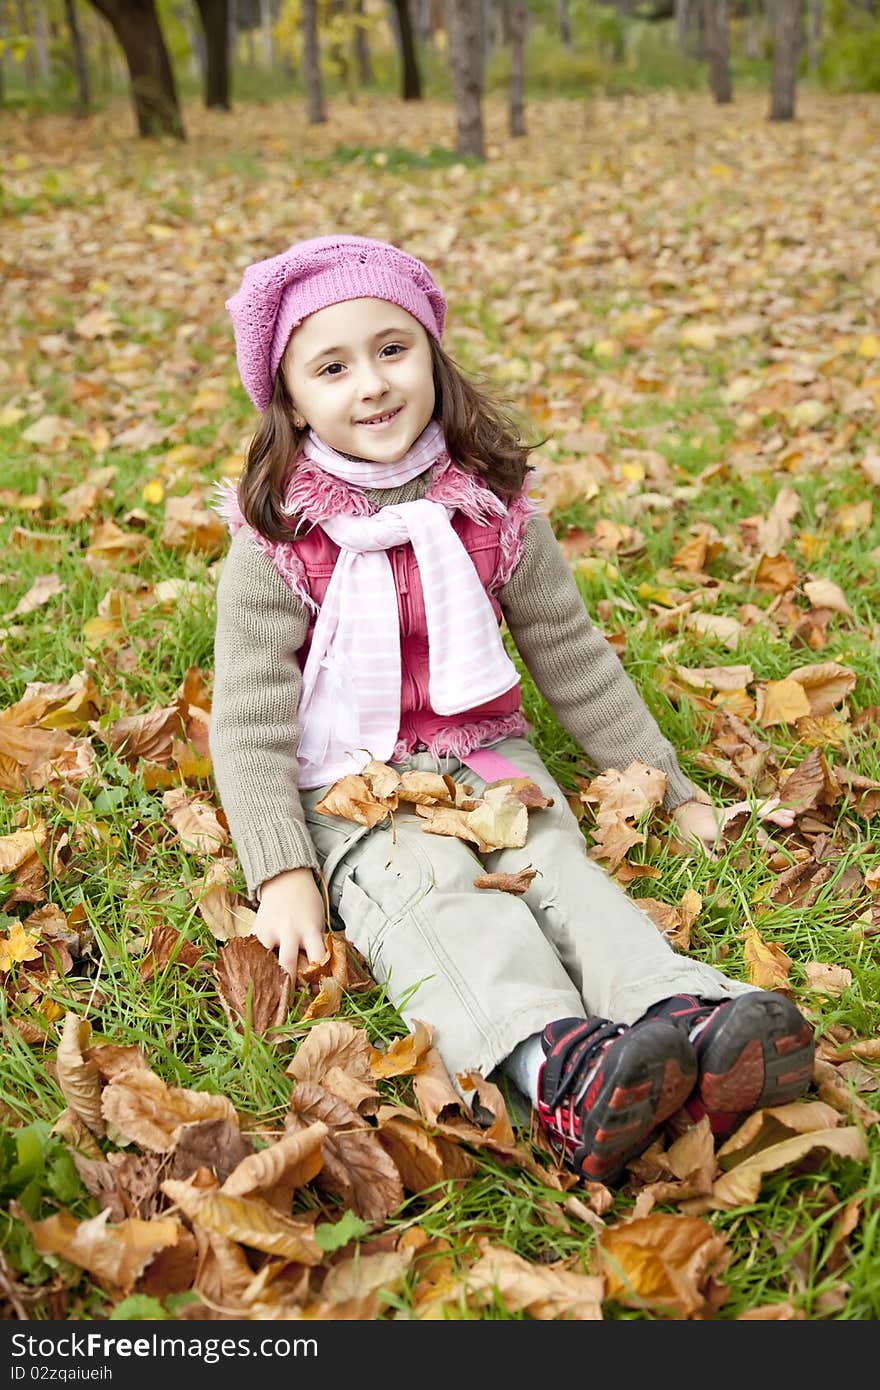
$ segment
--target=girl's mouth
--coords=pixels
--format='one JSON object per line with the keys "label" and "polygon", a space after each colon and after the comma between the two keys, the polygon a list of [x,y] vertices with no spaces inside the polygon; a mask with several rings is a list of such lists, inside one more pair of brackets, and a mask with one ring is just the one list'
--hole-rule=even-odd
{"label": "girl's mouth", "polygon": [[386,425],[396,418],[403,407],[398,407],[392,410],[370,418],[356,422],[361,426],[375,429]]}

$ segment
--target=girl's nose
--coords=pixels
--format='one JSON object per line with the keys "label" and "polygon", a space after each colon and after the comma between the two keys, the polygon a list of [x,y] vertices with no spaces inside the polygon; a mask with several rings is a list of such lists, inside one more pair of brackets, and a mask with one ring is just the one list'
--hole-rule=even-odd
{"label": "girl's nose", "polygon": [[385,394],[387,390],[387,380],[377,364],[371,363],[363,368],[359,384],[362,397],[368,399]]}

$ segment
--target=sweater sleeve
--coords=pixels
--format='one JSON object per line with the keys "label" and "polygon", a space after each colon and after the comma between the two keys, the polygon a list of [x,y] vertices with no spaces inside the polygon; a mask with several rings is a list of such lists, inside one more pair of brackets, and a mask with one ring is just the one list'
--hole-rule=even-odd
{"label": "sweater sleeve", "polygon": [[670,809],[700,794],[680,769],[674,748],[662,733],[611,646],[591,623],[567,561],[546,516],[536,515],[527,522],[521,559],[498,596],[507,625],[523,661],[562,727],[571,735],[601,772],[611,767],[623,769],[637,758],[667,775],[666,807]]}
{"label": "sweater sleeve", "polygon": [[232,541],[218,582],[214,658],[214,689],[208,736],[215,781],[248,888],[253,896],[264,881],[288,868],[319,867],[318,855],[305,823],[297,786],[298,709],[302,683],[297,655],[308,632],[308,611],[273,567],[247,527],[242,527]]}

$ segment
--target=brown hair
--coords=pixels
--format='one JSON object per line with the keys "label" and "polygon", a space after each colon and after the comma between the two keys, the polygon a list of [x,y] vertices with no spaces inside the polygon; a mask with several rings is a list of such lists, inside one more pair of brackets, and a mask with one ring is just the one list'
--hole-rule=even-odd
{"label": "brown hair", "polygon": [[[505,499],[519,493],[531,468],[528,454],[543,441],[526,444],[510,412],[497,400],[468,378],[434,338],[429,335],[436,400],[434,415],[442,427],[450,457],[467,472],[480,474],[493,492]],[[297,429],[293,422],[295,408],[280,368],[276,374],[272,397],[248,450],[246,464],[238,485],[238,501],[245,520],[253,529],[274,542],[292,539],[299,519],[282,510],[286,484],[298,458],[307,428]]]}

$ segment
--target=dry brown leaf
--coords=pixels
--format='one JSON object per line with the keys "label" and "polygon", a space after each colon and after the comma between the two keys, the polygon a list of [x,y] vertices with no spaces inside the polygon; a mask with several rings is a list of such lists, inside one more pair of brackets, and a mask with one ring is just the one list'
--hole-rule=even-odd
{"label": "dry brown leaf", "polygon": [[392,808],[383,800],[378,799],[363,775],[352,774],[335,781],[315,807],[316,811],[322,814],[338,816],[372,828],[389,818]]}
{"label": "dry brown leaf", "polygon": [[253,1144],[242,1135],[237,1124],[227,1120],[207,1120],[184,1125],[179,1128],[173,1153],[172,1178],[187,1180],[200,1168],[207,1168],[221,1184],[244,1158],[253,1152]]}
{"label": "dry brown leaf", "polygon": [[636,819],[656,808],[662,801],[667,789],[666,774],[636,759],[624,770],[611,768],[594,778],[581,794],[581,800],[589,804],[597,804],[596,819],[600,826],[610,825],[621,820]]}
{"label": "dry brown leaf", "polygon": [[393,1294],[401,1289],[404,1276],[412,1260],[412,1252],[406,1249],[369,1254],[368,1247],[354,1256],[338,1262],[328,1271],[321,1287],[322,1300],[330,1299],[334,1304],[344,1304],[350,1300],[358,1299],[370,1294],[385,1292]]}
{"label": "dry brown leaf", "polygon": [[799,667],[789,673],[789,679],[796,681],[803,689],[809,703],[808,713],[815,718],[828,714],[852,692],[856,683],[856,673],[846,666],[833,661]]}
{"label": "dry brown leaf", "polygon": [[202,858],[214,857],[229,841],[229,833],[219,820],[217,809],[183,787],[171,788],[163,794],[163,804],[170,814],[170,819],[177,833],[183,849]]}
{"label": "dry brown leaf", "polygon": [[866,1161],[869,1155],[866,1142],[861,1131],[855,1126],[795,1135],[758,1152],[718,1178],[709,1197],[705,1198],[706,1206],[715,1209],[728,1210],[753,1204],[759,1197],[763,1176],[798,1162],[816,1150],[859,1161]]}
{"label": "dry brown leaf", "polygon": [[423,832],[458,838],[473,844],[482,852],[490,852],[499,847],[484,840],[470,820],[472,812],[450,806],[416,804],[415,811],[424,821],[422,828]]}
{"label": "dry brown leaf", "polygon": [[200,914],[217,940],[224,941],[252,934],[256,917],[254,910],[234,901],[229,886],[232,870],[232,861],[227,858],[215,858],[207,862],[202,883],[194,882],[190,884],[190,893],[196,902]]}
{"label": "dry brown leaf", "polygon": [[372,1049],[366,1031],[342,1020],[327,1020],[310,1029],[285,1071],[298,1082],[310,1082],[320,1084],[330,1069],[336,1067],[348,1072],[358,1081],[374,1090],[370,1060]]}
{"label": "dry brown leaf", "polygon": [[109,1225],[110,1212],[107,1208],[92,1218],[79,1222],[68,1212],[63,1211],[40,1222],[34,1221],[18,1206],[14,1214],[29,1227],[37,1253],[57,1255],[90,1272],[104,1287],[129,1293],[144,1268],[157,1253],[178,1241],[182,1230],[180,1222],[172,1216],[150,1221],[127,1219],[116,1225]]}
{"label": "dry brown leaf", "polygon": [[479,875],[473,880],[474,887],[483,890],[492,890],[506,892],[519,896],[527,892],[534,878],[539,871],[528,867],[513,873],[487,873]]}
{"label": "dry brown leaf", "polygon": [[454,805],[456,800],[455,781],[449,776],[416,769],[408,769],[401,775],[397,789],[399,801],[424,805]]}
{"label": "dry brown leaf", "polygon": [[464,1274],[464,1286],[482,1302],[491,1302],[496,1296],[509,1312],[523,1312],[538,1320],[602,1320],[603,1280],[554,1264],[532,1264],[506,1248],[484,1244],[482,1257]]}
{"label": "dry brown leaf", "polygon": [[[319,1173],[323,1165],[322,1143],[329,1132],[328,1126],[317,1120],[305,1129],[287,1133],[273,1144],[244,1158],[223,1183],[221,1190],[225,1195],[236,1196],[258,1194],[265,1197],[271,1205],[289,1209],[291,1197],[295,1189],[308,1183]],[[283,1189],[283,1199],[278,1189]]]}
{"label": "dry brown leaf", "polygon": [[484,841],[498,848],[519,848],[525,845],[528,832],[528,810],[518,794],[507,784],[485,787],[481,803],[467,814],[469,823]]}
{"label": "dry brown leaf", "polygon": [[792,962],[781,948],[772,943],[768,943],[763,940],[757,930],[751,929],[746,932],[744,953],[747,966],[749,983],[761,989],[785,992],[789,987],[789,973]]}
{"label": "dry brown leaf", "polygon": [[181,969],[191,969],[198,966],[204,954],[202,950],[186,939],[174,928],[168,924],[160,924],[152,927],[139,971],[142,980],[148,980],[158,971],[162,971],[172,962]]}
{"label": "dry brown leaf", "polygon": [[731,1254],[724,1236],[715,1232],[710,1224],[701,1218],[653,1212],[647,1217],[617,1224],[605,1230],[599,1240],[599,1249],[606,1278],[606,1297],[628,1307],[649,1307],[691,1318],[707,1312],[713,1313],[726,1292],[718,1283],[729,1262]]}
{"label": "dry brown leaf", "polygon": [[323,1259],[323,1253],[316,1244],[313,1224],[309,1221],[299,1221],[278,1212],[261,1198],[230,1196],[220,1191],[200,1190],[188,1182],[168,1179],[161,1184],[163,1192],[195,1224],[205,1230],[268,1254],[282,1256],[306,1265],[319,1265]]}
{"label": "dry brown leaf", "polygon": [[594,833],[595,844],[589,850],[590,857],[600,861],[606,861],[611,872],[617,869],[631,848],[638,844],[645,842],[646,836],[622,820],[601,827],[599,831]]}
{"label": "dry brown leaf", "polygon": [[406,1189],[412,1193],[423,1192],[446,1180],[469,1177],[475,1171],[475,1163],[472,1157],[456,1143],[442,1136],[429,1134],[420,1116],[404,1107],[382,1106],[377,1115],[380,1141],[393,1160]]}
{"label": "dry brown leaf", "polygon": [[342,984],[330,974],[322,978],[317,992],[306,1009],[301,1015],[301,1021],[305,1022],[317,1018],[326,1018],[335,1015],[341,1007],[343,994]]}
{"label": "dry brown leaf", "polygon": [[173,705],[157,708],[140,715],[116,719],[101,735],[116,756],[133,766],[141,759],[157,762],[168,761],[171,757],[174,738],[182,735],[186,731],[180,702],[176,701]]}
{"label": "dry brown leaf", "polygon": [[778,724],[792,724],[802,717],[811,713],[811,703],[803,686],[794,678],[788,677],[778,681],[769,681],[757,686],[756,716],[760,725],[765,728]]}
{"label": "dry brown leaf", "polygon": [[197,491],[192,491],[184,496],[168,496],[165,501],[165,512],[161,540],[163,544],[173,549],[210,555],[220,555],[228,542],[228,534],[225,524],[214,509],[206,506],[203,496]]}
{"label": "dry brown leaf", "polygon": [[311,1082],[300,1080],[291,1098],[291,1113],[287,1121],[290,1127],[297,1128],[321,1120],[331,1132],[324,1141],[324,1166],[316,1179],[317,1185],[337,1194],[365,1220],[385,1220],[403,1201],[404,1192],[400,1175],[393,1160],[380,1143],[377,1133],[347,1103]]}
{"label": "dry brown leaf", "polygon": [[811,604],[817,608],[829,608],[850,617],[854,616],[841,587],[829,579],[816,579],[806,581],[803,586],[804,591]]}
{"label": "dry brown leaf", "polygon": [[372,1076],[377,1079],[410,1074],[419,1068],[422,1058],[431,1046],[432,1030],[430,1026],[419,1020],[414,1020],[414,1027],[409,1035],[394,1040],[384,1052],[373,1049],[371,1053],[370,1064]]}
{"label": "dry brown leaf", "polygon": [[837,998],[844,993],[852,983],[853,977],[852,973],[848,968],[820,962],[805,962],[803,968],[808,980],[808,987],[812,992]]}
{"label": "dry brown leaf", "polygon": [[246,1021],[255,1034],[262,1037],[272,1028],[282,1026],[289,1011],[292,981],[288,972],[281,967],[274,952],[265,947],[254,935],[231,939],[220,948],[214,971],[221,1003],[230,1022],[237,1024],[242,1020]]}
{"label": "dry brown leaf", "polygon": [[83,1051],[87,1049],[92,1030],[90,1022],[69,1011],[65,1016],[56,1059],[56,1074],[58,1083],[70,1108],[95,1136],[103,1137],[106,1128],[101,1109],[101,1079],[97,1065],[89,1058],[83,1056]]}
{"label": "dry brown leaf", "polygon": [[757,587],[779,594],[783,593],[793,588],[797,581],[797,570],[792,561],[783,554],[765,554],[761,556],[755,575],[755,583]]}
{"label": "dry brown leaf", "polygon": [[205,1092],[167,1086],[157,1074],[145,1067],[138,1067],[121,1073],[105,1087],[102,1096],[102,1112],[111,1132],[156,1152],[169,1152],[174,1148],[181,1125],[209,1119],[228,1120],[237,1124],[238,1119],[235,1109],[226,1097]]}

